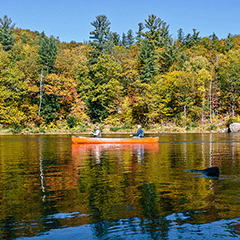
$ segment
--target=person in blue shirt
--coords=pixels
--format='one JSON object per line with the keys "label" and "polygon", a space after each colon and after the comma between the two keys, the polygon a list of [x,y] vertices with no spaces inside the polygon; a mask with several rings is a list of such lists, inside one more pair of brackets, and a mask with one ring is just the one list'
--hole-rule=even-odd
{"label": "person in blue shirt", "polygon": [[102,134],[99,126],[97,126],[95,132],[93,133],[95,138],[101,138],[102,136]]}
{"label": "person in blue shirt", "polygon": [[144,131],[141,125],[139,125],[141,124],[137,125],[137,129],[138,129],[136,134],[131,135],[129,136],[133,136],[133,138],[143,138],[145,133],[144,132]]}

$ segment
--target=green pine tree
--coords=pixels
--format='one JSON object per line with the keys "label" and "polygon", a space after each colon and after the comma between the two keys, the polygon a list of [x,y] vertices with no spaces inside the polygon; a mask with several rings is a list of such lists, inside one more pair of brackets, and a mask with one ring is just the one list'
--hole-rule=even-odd
{"label": "green pine tree", "polygon": [[126,47],[127,45],[127,38],[125,33],[123,33],[122,36],[122,45]]}
{"label": "green pine tree", "polygon": [[162,47],[169,43],[171,40],[169,33],[169,25],[168,25],[162,20],[154,15],[149,15],[148,20],[145,20],[145,26],[147,30],[144,34],[143,36],[150,41],[153,48],[153,49],[156,47]]}
{"label": "green pine tree", "polygon": [[183,43],[184,38],[184,34],[182,29],[181,27],[178,31],[178,39],[177,37],[178,42]]}
{"label": "green pine tree", "polygon": [[54,64],[57,54],[58,45],[58,41],[54,38],[52,37],[48,38],[45,36],[44,35],[40,41],[39,53],[40,61],[40,62],[43,67],[44,70],[48,73],[54,72]]}
{"label": "green pine tree", "polygon": [[230,34],[228,34],[228,36],[226,40],[225,41],[226,51],[228,52],[234,47],[235,43],[233,41],[233,36]]}
{"label": "green pine tree", "polygon": [[199,43],[201,38],[199,36],[200,32],[197,32],[196,29],[193,29],[193,34],[191,34],[193,35],[189,34],[184,38],[184,41],[183,41],[186,46],[190,48],[190,47],[195,46]]}
{"label": "green pine tree", "polygon": [[90,39],[92,39],[92,41],[90,41],[90,46],[92,46],[93,50],[89,52],[89,53],[91,57],[89,60],[89,64],[93,64],[97,62],[99,57],[104,53],[109,53],[113,46],[114,46],[113,41],[110,41],[111,37],[110,27],[110,23],[105,15],[101,15],[97,16],[95,21],[90,24],[94,27],[95,27],[95,30],[90,32]]}
{"label": "green pine tree", "polygon": [[13,35],[13,31],[15,24],[12,24],[12,20],[5,15],[3,20],[0,17],[0,43],[2,44],[3,48],[5,51],[9,51],[13,46],[14,45],[15,37]]}
{"label": "green pine tree", "polygon": [[139,28],[137,32],[136,31],[137,36],[136,37],[137,43],[141,43],[140,42],[143,37],[143,33],[144,35],[143,30],[144,28],[143,23],[139,23],[138,26]]}
{"label": "green pine tree", "polygon": [[130,29],[127,33],[127,48],[129,48],[134,44],[134,40],[133,31]]}
{"label": "green pine tree", "polygon": [[39,84],[40,88],[39,111],[39,116],[43,115],[46,122],[46,123],[50,123],[50,122],[55,120],[56,118],[55,113],[54,115],[55,110],[59,108],[59,102],[54,98],[56,97],[47,95],[43,90],[44,81],[44,77],[47,74],[55,72],[55,70],[54,65],[57,54],[58,45],[58,41],[52,37],[48,38],[46,37],[44,33],[42,33],[40,37],[39,57],[39,61],[42,67],[40,80]]}
{"label": "green pine tree", "polygon": [[158,47],[162,47],[168,43],[170,42],[170,37],[168,33],[168,27],[164,21],[157,17],[153,15],[149,15],[148,20],[145,20],[145,26],[147,30],[143,35],[144,39],[141,46],[141,51],[139,55],[139,71],[140,77],[139,77],[142,83],[151,83],[151,82],[156,75],[158,71],[158,67],[156,63],[158,57],[158,53],[157,51]]}
{"label": "green pine tree", "polygon": [[112,32],[114,33],[111,33],[110,37],[110,41],[112,41],[113,45],[116,46],[120,46],[121,44],[121,42],[119,34],[115,33],[117,32]]}
{"label": "green pine tree", "polygon": [[152,80],[155,75],[156,75],[158,68],[156,64],[157,56],[156,52],[154,50],[152,45],[150,41],[146,39],[144,39],[142,43],[141,51],[139,55],[139,76],[141,83],[151,83]]}

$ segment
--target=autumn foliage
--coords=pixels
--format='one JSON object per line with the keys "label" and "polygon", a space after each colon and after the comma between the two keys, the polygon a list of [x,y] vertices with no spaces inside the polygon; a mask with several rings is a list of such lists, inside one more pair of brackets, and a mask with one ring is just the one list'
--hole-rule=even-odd
{"label": "autumn foliage", "polygon": [[173,39],[169,33],[167,24],[162,20],[151,14],[144,24],[139,24],[139,30],[135,38],[130,30],[122,39],[119,35],[110,31],[110,23],[104,15],[99,15],[91,25],[96,28],[90,32],[90,41],[83,43],[64,43],[53,37],[48,37],[42,33],[16,28],[10,19],[5,16],[1,19],[0,34],[0,123],[2,127],[20,127],[49,125],[54,126],[72,128],[76,126],[99,122],[119,126],[126,124],[130,125],[139,122],[145,125],[168,122],[173,122],[177,124],[186,124],[190,122],[209,121],[220,118],[226,118],[240,114],[240,35],[233,36],[229,34],[226,39],[219,39],[214,35],[201,38],[195,28],[192,34],[184,35],[181,28],[178,33],[178,39]]}

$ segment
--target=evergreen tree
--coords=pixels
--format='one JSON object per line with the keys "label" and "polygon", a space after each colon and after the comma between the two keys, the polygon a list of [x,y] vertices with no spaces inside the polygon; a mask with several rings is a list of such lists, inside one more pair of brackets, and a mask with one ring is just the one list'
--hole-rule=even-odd
{"label": "evergreen tree", "polygon": [[159,46],[162,47],[160,46],[165,46],[170,44],[172,43],[172,39],[169,33],[169,24],[168,26],[166,22],[163,22],[161,28],[160,35],[160,39]]}
{"label": "evergreen tree", "polygon": [[141,83],[151,83],[152,80],[155,75],[156,75],[158,68],[156,64],[157,56],[155,50],[154,52],[152,46],[149,42],[149,40],[145,39],[144,39],[142,43],[141,51],[139,55],[139,77],[141,81]]}
{"label": "evergreen tree", "polygon": [[189,57],[186,55],[185,51],[181,51],[183,52],[180,52],[180,55],[178,59],[179,63],[179,69],[182,70],[184,66],[184,63],[187,61],[189,61]]}
{"label": "evergreen tree", "polygon": [[122,38],[122,45],[126,47],[127,45],[127,38],[125,33],[123,33]]}
{"label": "evergreen tree", "polygon": [[184,38],[184,34],[182,29],[180,28],[178,31],[178,40],[177,38],[178,42],[184,43],[183,42]]}
{"label": "evergreen tree", "polygon": [[218,41],[219,40],[216,34],[213,32],[213,34],[209,36],[209,40],[210,39],[213,41]]}
{"label": "evergreen tree", "polygon": [[180,60],[181,57],[178,57],[178,54],[179,52],[177,48],[177,44],[176,43],[172,44],[169,43],[169,44],[163,47],[159,53],[159,62],[160,72],[162,73],[167,72],[174,62],[174,61],[179,60]]}
{"label": "evergreen tree", "polygon": [[162,47],[170,42],[170,38],[168,28],[170,27],[164,21],[154,15],[150,15],[148,19],[149,20],[145,20],[145,28],[149,30],[144,33],[145,40],[146,39],[148,39],[151,43],[153,47],[153,48],[158,47]]}
{"label": "evergreen tree", "polygon": [[161,25],[163,22],[161,19],[156,17],[157,16],[151,15],[148,18],[148,20],[145,20],[145,26],[147,30],[144,34],[145,39],[147,39],[151,44],[153,49],[154,48],[155,48],[159,42],[160,41],[160,37]]}
{"label": "evergreen tree", "polygon": [[7,51],[8,51],[13,47],[15,39],[13,35],[12,35],[15,24],[16,23],[12,24],[12,20],[5,15],[3,20],[0,17],[0,42],[2,45],[4,50]]}
{"label": "evergreen tree", "polygon": [[228,36],[225,42],[226,49],[227,53],[229,51],[234,47],[235,43],[233,41],[233,36],[230,34],[228,34]]}
{"label": "evergreen tree", "polygon": [[197,32],[196,29],[193,29],[193,34],[191,34],[193,35],[189,34],[184,38],[184,44],[188,47],[196,46],[199,42],[201,38],[199,36],[200,32]]}
{"label": "evergreen tree", "polygon": [[110,41],[112,41],[113,45],[116,46],[120,46],[121,44],[121,42],[119,34],[118,34],[115,32],[113,32],[112,34],[111,32]]}
{"label": "evergreen tree", "polygon": [[142,29],[137,33],[145,38],[139,42],[141,42],[141,50],[138,57],[138,64],[139,76],[136,80],[134,84],[136,91],[136,95],[134,96],[136,100],[132,106],[133,118],[137,121],[141,122],[146,125],[149,120],[149,115],[152,110],[152,106],[149,104],[151,96],[151,87],[153,83],[154,77],[157,75],[159,67],[157,64],[158,54],[159,48],[162,47],[168,43],[170,38],[168,32],[168,26],[165,22],[153,15],[149,15],[148,20],[145,20],[145,24],[146,32],[142,34],[143,27],[140,23],[139,27]]}
{"label": "evergreen tree", "polygon": [[138,26],[139,28],[137,33],[136,31],[137,36],[136,37],[137,42],[139,43],[143,37],[143,33],[144,35],[143,30],[144,28],[143,23],[139,23]]}
{"label": "evergreen tree", "polygon": [[[43,89],[44,81],[44,77],[46,74],[55,72],[54,65],[57,53],[58,44],[57,40],[52,37],[48,38],[47,38],[43,33],[40,41],[39,54],[39,60],[42,67],[40,81],[39,86],[40,84],[40,90],[39,111],[39,117],[42,113],[44,116],[44,120],[48,123],[54,120],[56,117],[54,113],[56,110],[54,109],[58,109],[60,105],[57,100],[53,100],[56,98],[54,96],[48,95],[44,93]],[[43,112],[41,112],[41,111],[43,107]]]}
{"label": "evergreen tree", "polygon": [[193,29],[192,41],[195,43],[196,43],[200,40],[199,33],[201,33],[196,31],[198,30],[194,29]]}
{"label": "evergreen tree", "polygon": [[134,43],[133,31],[130,29],[127,33],[127,46],[128,48],[132,46]]}
{"label": "evergreen tree", "polygon": [[45,36],[40,40],[40,44],[39,51],[40,62],[43,67],[43,69],[47,71],[47,73],[55,72],[54,71],[54,63],[57,55],[58,41],[52,37],[48,38]]}
{"label": "evergreen tree", "polygon": [[162,20],[154,15],[150,15],[146,21],[145,19],[145,26],[147,30],[143,35],[145,38],[142,42],[141,53],[140,51],[139,58],[139,67],[140,79],[142,83],[147,82],[145,83],[150,83],[158,71],[158,66],[157,68],[156,62],[158,55],[157,49],[164,46],[165,45],[170,44],[170,37],[168,33],[168,25]]}
{"label": "evergreen tree", "polygon": [[95,49],[89,52],[89,53],[91,56],[90,60],[89,58],[89,63],[93,64],[97,62],[99,57],[100,56],[104,53],[108,53],[111,49],[113,46],[113,42],[109,40],[111,35],[110,28],[110,23],[105,15],[101,15],[97,16],[95,21],[90,24],[94,27],[95,27],[95,30],[90,32],[90,39],[92,39],[92,41],[90,41],[90,45]]}

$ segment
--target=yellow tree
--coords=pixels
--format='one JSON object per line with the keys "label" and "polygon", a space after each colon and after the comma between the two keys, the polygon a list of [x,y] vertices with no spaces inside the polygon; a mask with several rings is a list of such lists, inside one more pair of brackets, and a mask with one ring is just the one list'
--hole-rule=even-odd
{"label": "yellow tree", "polygon": [[193,108],[194,102],[192,94],[193,85],[192,80],[191,74],[184,71],[173,71],[156,77],[156,83],[151,85],[151,92],[150,90],[152,96],[150,101],[153,109],[152,113],[155,118],[160,120],[168,120],[174,118],[179,122],[183,116],[186,122],[187,117],[192,118],[194,117]]}
{"label": "yellow tree", "polygon": [[184,70],[188,73],[192,75],[193,87],[193,95],[195,102],[195,106],[197,111],[201,109],[201,115],[199,111],[199,117],[201,116],[203,121],[205,119],[206,111],[206,97],[210,96],[205,93],[209,93],[211,76],[211,72],[210,69],[211,65],[207,59],[205,57],[201,56],[197,56],[195,57],[190,58],[190,60],[185,62],[184,66]]}
{"label": "yellow tree", "polygon": [[8,53],[4,53],[2,49],[0,49],[0,91],[0,100],[1,108],[0,112],[1,118],[1,123],[7,126],[13,126],[14,128],[18,128],[25,125],[29,122],[33,122],[36,117],[36,106],[32,100],[37,89],[36,85],[37,59],[36,49],[26,46],[25,47],[16,45]]}
{"label": "yellow tree", "polygon": [[240,96],[239,92],[240,82],[240,50],[234,50],[234,49],[229,51],[226,55],[220,55],[220,58],[216,66],[218,81],[218,85],[221,91],[220,90],[222,102],[222,111],[226,113],[230,113],[233,117],[235,116],[235,112],[240,113],[239,107],[240,105],[240,100],[239,102]]}
{"label": "yellow tree", "polygon": [[84,45],[69,49],[62,49],[60,45],[55,62],[55,64],[56,72],[62,74],[66,77],[76,78],[76,70],[82,67],[83,71],[87,71],[86,70],[88,51],[89,53],[90,49],[89,47]]}
{"label": "yellow tree", "polygon": [[204,121],[206,112],[206,96],[209,91],[211,76],[210,72],[207,70],[203,68],[204,69],[199,70],[196,82],[197,88],[198,86],[197,91],[198,91],[200,96],[202,100],[202,121]]}
{"label": "yellow tree", "polygon": [[116,124],[124,124],[129,125],[133,123],[132,107],[131,107],[135,100],[136,88],[135,84],[134,83],[136,78],[138,78],[139,74],[137,63],[138,53],[139,55],[139,50],[140,50],[138,45],[134,45],[127,49],[126,47],[122,46],[118,46],[114,48],[114,53],[113,53],[117,63],[121,68],[121,76],[119,77],[119,81],[123,89],[122,90],[122,97],[120,100],[119,110],[117,115],[116,118],[117,119]]}
{"label": "yellow tree", "polygon": [[135,80],[139,75],[138,69],[137,62],[139,51],[140,51],[139,46],[135,45],[133,45],[128,49],[124,46],[117,46],[114,48],[114,52],[113,54],[116,61],[121,67],[122,72],[121,73],[121,83],[123,87],[123,91],[124,95],[126,95],[131,98],[131,97],[134,93],[134,88],[133,84]]}

